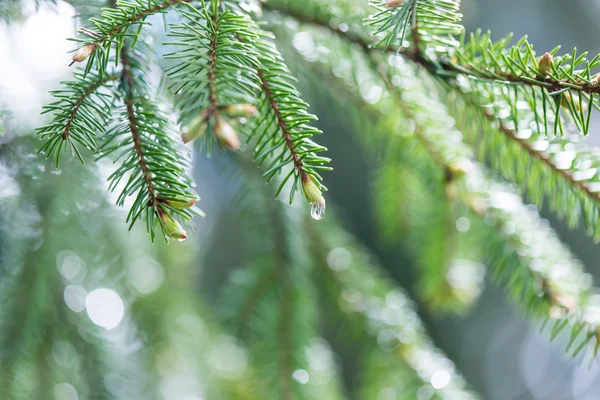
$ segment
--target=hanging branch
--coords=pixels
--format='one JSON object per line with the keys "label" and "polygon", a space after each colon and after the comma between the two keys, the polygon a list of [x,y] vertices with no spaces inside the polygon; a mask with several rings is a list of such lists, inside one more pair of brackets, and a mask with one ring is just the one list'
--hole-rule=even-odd
{"label": "hanging branch", "polygon": [[[180,111],[180,121],[187,127],[182,139],[186,143],[202,137],[202,145],[210,152],[214,137],[225,149],[238,150],[240,146],[240,140],[234,127],[238,118],[250,118],[257,110],[253,105],[256,94],[260,87],[256,71],[258,64],[256,52],[251,44],[239,41],[236,37],[242,37],[251,42],[256,36],[251,29],[251,20],[242,15],[227,9],[220,11],[219,0],[211,0],[210,7],[206,7],[203,2],[200,10],[189,5],[181,12],[186,19],[182,24],[172,26],[169,36],[172,40],[165,44],[177,48],[172,52],[165,54],[165,58],[176,63],[165,71],[170,79],[169,89],[175,94],[176,105]],[[205,134],[208,129],[214,133],[206,139]]]}
{"label": "hanging branch", "polygon": [[147,230],[154,240],[157,221],[161,228],[165,238],[183,240],[188,236],[174,216],[188,222],[199,211],[193,207],[198,197],[191,192],[191,181],[185,174],[185,169],[189,162],[189,157],[177,143],[168,120],[150,100],[149,91],[144,82],[147,78],[142,67],[147,61],[140,52],[132,52],[124,46],[121,53],[122,76],[120,89],[124,92],[124,99],[123,122],[115,123],[103,138],[104,142],[98,153],[100,158],[115,154],[114,160],[122,162],[120,167],[109,176],[110,190],[115,190],[124,177],[129,176],[117,200],[117,205],[123,206],[127,198],[135,194],[135,199],[127,217],[130,227],[140,218],[146,221]]}
{"label": "hanging branch", "polygon": [[96,145],[95,136],[104,132],[111,117],[110,111],[113,94],[103,92],[103,89],[110,89],[109,84],[118,79],[119,75],[115,74],[101,76],[93,72],[85,76],[81,73],[75,73],[75,81],[63,82],[64,88],[50,92],[57,100],[43,108],[43,114],[52,112],[54,117],[52,122],[38,129],[37,134],[46,141],[39,151],[45,153],[48,158],[54,154],[58,168],[60,156],[63,149],[68,147],[74,157],[75,153],[83,164],[85,160],[77,146],[77,143],[92,152],[96,152]]}
{"label": "hanging branch", "polygon": [[[73,55],[73,62],[82,62],[89,58],[86,66],[84,75],[90,72],[94,66],[101,76],[107,68],[110,58],[111,49],[115,47],[115,65],[119,64],[118,59],[126,37],[132,37],[137,41],[142,27],[145,23],[144,21],[148,16],[159,13],[163,13],[173,6],[192,1],[190,0],[169,0],[165,1],[149,0],[134,0],[126,1],[118,0],[115,8],[104,8],[100,18],[93,18],[89,20],[93,28],[80,28],[78,32],[84,37],[73,40],[82,44]],[[136,24],[140,27],[135,34],[127,31],[131,26]]]}
{"label": "hanging branch", "polygon": [[[508,115],[503,107],[485,107],[478,103],[475,97],[466,90],[459,94],[453,107],[455,115],[465,128],[465,139],[477,149],[480,159],[487,158],[495,170],[506,178],[518,184],[539,207],[543,206],[544,198],[548,199],[549,207],[559,216],[567,219],[571,227],[577,227],[582,221],[589,235],[594,235],[595,240],[600,240],[600,230],[598,222],[600,203],[600,182],[593,167],[600,161],[600,153],[582,142],[579,137],[573,135],[549,140],[541,133],[526,128],[515,130],[509,118],[499,118],[498,115]],[[535,126],[535,120],[527,110],[521,110],[520,117],[522,122],[520,126],[525,127],[528,121]],[[471,126],[473,120],[482,122],[486,134],[482,135]],[[499,144],[503,146],[505,152],[498,154],[483,150]],[[511,156],[512,163],[506,163],[506,154]]]}
{"label": "hanging branch", "polygon": [[288,202],[292,203],[296,189],[300,188],[311,205],[311,217],[319,220],[323,218],[325,211],[325,202],[321,190],[327,190],[321,183],[323,177],[316,171],[332,169],[325,165],[331,160],[316,153],[328,150],[311,140],[312,135],[322,132],[309,124],[317,118],[307,111],[308,105],[302,99],[294,85],[296,81],[285,64],[283,58],[273,43],[273,36],[259,30],[259,37],[256,43],[260,65],[258,75],[263,89],[260,95],[259,116],[251,126],[252,133],[248,136],[255,141],[255,160],[260,166],[268,160],[269,164],[263,175],[269,182],[283,172],[284,168],[291,164],[291,169],[280,182],[276,194],[277,198],[287,183],[293,179]]}

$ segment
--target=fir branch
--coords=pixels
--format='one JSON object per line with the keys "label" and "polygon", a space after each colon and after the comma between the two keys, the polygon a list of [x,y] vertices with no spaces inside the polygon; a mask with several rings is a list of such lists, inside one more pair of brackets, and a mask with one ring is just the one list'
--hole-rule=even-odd
{"label": "fir branch", "polygon": [[[518,111],[504,105],[496,100],[498,95],[490,85],[458,79],[453,82],[452,77],[440,73],[437,65],[423,55],[411,56],[412,60],[425,68],[434,76],[440,78],[452,88],[460,93],[465,105],[480,114],[474,116],[489,133],[483,136],[474,130],[466,137],[469,142],[480,149],[477,153],[483,161],[491,153],[492,166],[505,177],[523,188],[537,205],[541,207],[544,199],[544,192],[549,200],[551,209],[560,216],[568,218],[569,224],[573,227],[577,226],[582,220],[589,234],[600,240],[600,230],[597,225],[600,212],[600,185],[590,166],[600,157],[583,143],[579,143],[570,163],[565,166],[563,155],[567,147],[572,148],[572,143],[578,141],[573,137],[555,139],[549,142],[544,136],[548,129],[544,127],[555,125],[556,129],[562,130],[562,120],[558,114],[560,107],[551,116],[547,115],[549,104],[557,104],[564,107],[564,103],[547,100],[536,100],[535,92],[524,100],[532,108]],[[507,164],[502,153],[485,151],[484,147],[490,146],[497,132],[505,137],[504,148],[513,154],[513,164]],[[523,99],[512,91],[502,89],[503,97],[507,104],[515,104]],[[575,118],[580,121],[577,125],[586,132],[589,126],[589,112],[586,118],[582,115]],[[573,98],[568,104],[568,108],[574,112],[583,110],[583,104],[573,105]],[[542,176],[547,173],[554,178],[550,181],[534,179],[537,176]],[[530,129],[531,125],[537,127],[537,131]],[[532,166],[536,167],[535,171],[531,171]],[[500,119],[499,115],[507,116]]]}
{"label": "fir branch", "polygon": [[[511,112],[501,106],[489,107],[478,100],[489,92],[483,88],[477,88],[479,95],[475,96],[468,87],[460,86],[460,93],[453,108],[458,119],[465,127],[465,139],[476,148],[481,159],[485,158],[483,147],[488,148],[495,140],[500,140],[504,148],[504,152],[511,155],[512,163],[506,163],[503,154],[486,152],[492,167],[507,179],[516,183],[541,208],[545,198],[549,200],[550,208],[561,217],[566,217],[571,227],[575,227],[582,222],[589,234],[600,240],[600,231],[597,220],[600,208],[600,185],[592,166],[600,159],[600,154],[574,136],[570,136],[548,140],[542,132],[524,128],[529,120],[535,126],[535,118],[530,111],[521,109],[519,129],[516,129],[510,118]],[[466,120],[472,118],[481,122],[486,134],[482,135],[470,128],[472,123]],[[542,181],[535,177],[546,176]],[[564,159],[567,154],[573,155],[568,159]],[[499,115],[509,115],[501,119]]]}
{"label": "fir branch", "polygon": [[331,160],[317,154],[327,150],[310,139],[314,135],[322,132],[309,124],[317,118],[307,111],[308,105],[304,102],[295,86],[296,79],[292,76],[283,59],[273,42],[273,37],[267,33],[256,28],[258,35],[255,45],[258,53],[259,66],[258,75],[263,90],[260,94],[259,115],[250,126],[249,138],[255,141],[255,160],[260,166],[268,160],[268,166],[263,176],[270,181],[283,172],[286,166],[291,165],[291,169],[280,182],[275,196],[280,194],[287,183],[293,178],[289,198],[291,204],[297,189],[301,189],[308,201],[315,206],[326,206],[321,191],[327,189],[321,184],[322,178],[318,171],[332,169],[325,165]]}
{"label": "fir branch", "polygon": [[124,177],[129,174],[127,181],[117,199],[117,205],[123,206],[127,198],[135,194],[135,200],[127,216],[127,221],[131,228],[136,221],[141,218],[146,221],[147,229],[153,240],[155,236],[155,225],[159,225],[166,239],[171,238],[182,240],[188,237],[174,217],[176,216],[184,221],[189,221],[193,215],[200,212],[192,206],[197,198],[191,191],[191,181],[185,174],[185,169],[189,164],[189,157],[177,143],[168,120],[150,100],[149,91],[144,82],[146,78],[143,66],[147,61],[140,52],[133,53],[125,46],[121,55],[122,72],[121,89],[124,93],[123,122],[115,123],[105,136],[103,145],[99,150],[99,159],[116,153],[115,161],[121,161],[120,167],[109,176],[110,190],[115,190]]}
{"label": "fir branch", "polygon": [[73,106],[70,114],[65,125],[64,131],[61,136],[63,140],[67,140],[70,133],[70,129],[77,114],[83,103],[86,99],[90,95],[106,82],[111,81],[117,79],[118,75],[114,74],[100,80],[96,83],[90,86],[84,91],[76,102]]}
{"label": "fir branch", "polygon": [[376,27],[375,34],[383,37],[378,44],[388,47],[392,45],[398,48],[405,47],[407,43],[413,42],[415,48],[411,51],[417,52],[422,44],[427,45],[433,51],[447,52],[449,48],[457,48],[460,43],[455,37],[463,32],[464,28],[459,24],[463,16],[458,12],[459,6],[459,1],[453,0],[409,0],[397,2],[385,0],[375,0],[370,3],[376,10],[375,14],[369,18],[368,23]]}
{"label": "fir branch", "polygon": [[[475,81],[486,81],[491,84],[506,86],[510,89],[492,97],[492,103],[510,101],[506,92],[515,92],[514,102],[525,101],[537,113],[544,113],[544,123],[537,122],[538,129],[545,133],[563,134],[564,128],[563,114],[573,121],[580,132],[588,134],[592,108],[599,108],[595,95],[600,90],[597,77],[591,71],[600,65],[600,54],[589,61],[585,53],[578,55],[575,48],[571,54],[553,58],[559,46],[537,60],[532,46],[524,37],[514,46],[507,48],[512,35],[493,43],[490,39],[490,33],[483,34],[479,31],[470,35],[470,41],[465,43],[464,36],[459,43],[449,43],[444,46],[419,46],[421,39],[429,40],[432,36],[427,30],[421,31],[420,22],[427,20],[418,17],[417,13],[413,13],[414,18],[406,18],[399,21],[388,15],[385,10],[376,14],[371,22],[378,26],[378,32],[387,32],[387,40],[380,42],[387,51],[401,53],[419,63],[433,74],[447,81],[453,78],[468,78]],[[398,28],[403,30],[411,28],[412,40],[416,45],[411,49],[402,48],[402,38],[398,39]],[[447,23],[452,24],[456,19],[453,13],[445,15],[441,12],[439,17]],[[517,110],[513,109],[512,121],[518,126]],[[551,114],[554,122],[547,125],[547,114]],[[401,9],[410,7],[408,1]],[[375,4],[376,8],[382,9],[381,5]],[[415,7],[422,3],[415,1]]]}
{"label": "fir branch", "polygon": [[[228,149],[238,150],[240,142],[234,127],[236,123],[235,118],[252,116],[253,112],[253,104],[260,86],[256,71],[258,64],[256,52],[251,43],[256,36],[251,29],[252,21],[245,16],[229,9],[219,10],[224,7],[216,0],[211,0],[210,7],[206,7],[203,2],[201,11],[189,5],[181,12],[186,20],[181,24],[172,26],[169,36],[172,40],[164,44],[175,47],[174,51],[166,54],[165,58],[176,63],[165,71],[170,79],[169,89],[174,93],[176,105],[180,111],[180,122],[187,128],[182,139],[186,142],[202,137],[202,144],[209,152],[215,139]],[[215,135],[204,135],[208,128]]]}
{"label": "fir branch", "polygon": [[[518,256],[518,261],[510,264],[514,267],[507,274],[504,268],[509,264],[498,261],[492,264],[496,266],[496,274],[504,279],[510,293],[526,307],[528,311],[539,317],[550,318],[551,314],[557,315],[552,307],[556,307],[568,315],[558,313],[560,321],[567,320],[573,324],[572,332],[581,332],[581,326],[586,325],[584,318],[585,303],[590,289],[590,281],[579,262],[562,245],[559,239],[548,229],[543,229],[544,224],[536,221],[539,217],[530,214],[525,206],[519,208],[515,205],[520,203],[516,194],[486,178],[484,174],[473,161],[474,156],[466,146],[455,139],[463,136],[459,133],[447,133],[452,125],[451,120],[441,108],[434,110],[432,101],[423,101],[421,95],[413,89],[402,92],[402,97],[394,96],[397,106],[405,112],[406,117],[415,122],[415,134],[431,157],[443,170],[461,178],[451,178],[458,186],[458,199],[471,209],[473,213],[481,216],[494,215],[496,230],[509,242],[509,246]],[[541,257],[529,258],[531,252],[520,238],[535,235],[548,235],[532,240],[533,243],[544,243],[545,249]],[[561,282],[553,278],[552,272],[560,259],[564,260],[562,265],[571,265],[568,275],[571,282]],[[377,64],[374,69],[378,71],[390,93],[397,93],[398,88],[391,83],[391,79],[385,75],[385,68],[383,64]],[[420,113],[426,112],[431,113],[437,111],[437,118],[428,125],[423,125],[418,121],[427,121]],[[539,303],[538,290],[544,293],[544,302]],[[534,282],[539,282],[539,286],[531,285],[523,285],[530,279]],[[539,269],[541,265],[545,265],[543,272]],[[597,328],[590,328],[592,332]]]}
{"label": "fir branch", "polygon": [[38,135],[46,141],[39,151],[45,153],[47,158],[54,154],[58,168],[61,151],[68,146],[71,150],[73,156],[77,155],[81,162],[84,162],[83,156],[77,147],[77,143],[90,151],[96,152],[96,142],[94,138],[99,133],[104,133],[106,125],[110,119],[111,94],[101,93],[101,89],[108,88],[107,84],[118,79],[119,75],[115,74],[101,76],[92,72],[86,76],[81,73],[75,73],[75,81],[63,82],[64,88],[51,92],[56,99],[52,104],[44,106],[43,113],[53,113],[53,121],[37,130]]}
{"label": "fir branch", "polygon": [[288,129],[287,124],[283,117],[269,83],[266,79],[264,71],[259,71],[258,75],[262,84],[265,94],[274,113],[278,125],[281,131],[286,147],[288,148],[292,158],[293,164],[302,182],[304,182],[309,178],[304,170],[303,164],[296,150],[290,134],[290,130]]}
{"label": "fir branch", "polygon": [[148,206],[154,207],[158,205],[158,201],[151,175],[149,170],[141,143],[139,128],[136,119],[136,113],[134,107],[134,96],[133,91],[136,84],[133,79],[130,61],[126,48],[121,51],[122,77],[124,81],[126,113],[133,142],[133,147],[135,151],[141,172],[148,192],[149,202]]}
{"label": "fir branch", "polygon": [[127,33],[128,28],[136,24],[144,24],[144,19],[151,15],[164,12],[176,5],[189,2],[192,0],[169,0],[165,1],[151,0],[132,0],[128,1],[118,0],[115,8],[104,8],[100,18],[90,18],[92,29],[82,28],[78,31],[84,38],[73,39],[83,45],[74,53],[73,62],[80,62],[89,59],[84,72],[88,73],[94,65],[101,74],[105,71],[109,61],[112,47],[115,46],[115,63],[117,63],[126,37],[131,36],[137,39],[139,31],[135,34]]}

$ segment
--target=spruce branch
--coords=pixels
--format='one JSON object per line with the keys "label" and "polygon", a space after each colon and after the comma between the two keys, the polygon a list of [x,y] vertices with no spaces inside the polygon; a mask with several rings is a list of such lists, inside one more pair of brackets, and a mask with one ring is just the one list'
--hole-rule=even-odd
{"label": "spruce branch", "polygon": [[459,6],[459,1],[453,0],[408,0],[401,2],[394,2],[386,0],[376,0],[371,2],[372,7],[377,11],[368,19],[368,23],[376,27],[374,34],[382,37],[378,43],[386,47],[393,45],[398,49],[412,42],[417,49],[422,45],[427,46],[433,51],[440,51],[447,52],[449,48],[458,48],[460,43],[455,37],[463,32],[464,28],[459,24],[463,16],[458,12]]}
{"label": "spruce branch", "polygon": [[53,121],[37,130],[38,135],[46,141],[39,151],[45,153],[47,158],[54,155],[58,167],[61,152],[65,148],[69,148],[73,156],[77,156],[83,164],[85,160],[77,146],[78,144],[92,152],[96,152],[96,143],[95,136],[104,132],[111,117],[110,112],[112,97],[111,93],[103,93],[102,89],[110,89],[107,85],[118,79],[119,74],[113,74],[101,76],[93,72],[86,76],[79,72],[75,74],[75,81],[63,82],[64,88],[51,92],[56,100],[43,108],[43,113],[53,113]]}
{"label": "spruce branch", "polygon": [[109,176],[110,190],[115,190],[121,181],[128,175],[127,181],[117,199],[117,205],[123,206],[128,197],[135,195],[135,199],[127,216],[127,221],[131,227],[140,218],[144,220],[152,239],[156,237],[155,230],[156,225],[160,226],[166,240],[170,238],[182,240],[187,237],[186,233],[173,217],[177,217],[183,221],[189,221],[193,215],[200,212],[192,206],[197,198],[191,191],[191,182],[184,172],[189,163],[189,157],[177,142],[168,119],[150,99],[150,92],[145,83],[147,77],[142,65],[147,62],[141,52],[129,50],[125,45],[121,51],[121,89],[124,93],[123,122],[117,122],[109,130],[103,139],[104,143],[99,150],[98,159],[115,154],[114,162],[118,161],[122,164]]}
{"label": "spruce branch", "polygon": [[[567,274],[572,278],[580,285],[583,292],[579,293],[578,297],[565,294],[564,290],[573,289],[566,286],[558,289],[554,288],[555,292],[553,291],[552,282],[548,282],[548,276],[537,276],[534,270],[532,275],[541,281],[540,286],[545,298],[551,306],[550,310],[557,308],[560,310],[559,315],[553,315],[556,321],[552,330],[552,338],[570,322],[572,326],[568,348],[572,347],[573,343],[580,342],[580,346],[573,352],[576,353],[582,350],[585,344],[595,339],[596,345],[594,349],[594,355],[598,350],[600,342],[598,338],[598,328],[593,320],[591,321],[587,319],[586,306],[585,302],[588,283],[589,279],[584,279],[581,266],[578,273],[583,277],[580,279],[576,278],[577,274],[577,270],[573,270],[574,275]],[[526,303],[530,309],[536,308],[530,304],[535,297],[526,294],[527,290],[535,292],[535,289],[523,284],[521,279],[516,278],[514,272],[508,284],[513,287],[511,289],[520,299],[529,297]],[[423,64],[429,57],[423,53],[421,49],[417,46],[417,55],[412,57]],[[547,314],[546,318],[550,318],[553,311],[547,311],[546,313],[542,312],[542,315]],[[557,113],[553,116],[558,119],[561,117]],[[537,107],[533,107],[533,113],[538,111]],[[516,112],[511,118],[517,120]],[[559,243],[559,239],[554,239],[555,242]],[[575,107],[571,106],[571,110],[574,111]],[[416,25],[413,25],[413,29],[416,29]],[[415,21],[412,23],[416,24],[419,22]],[[391,91],[389,84],[386,84]],[[530,268],[534,265],[530,263]],[[475,187],[473,184],[469,187]],[[518,254],[524,254],[519,251]],[[550,261],[554,262],[555,258]],[[585,334],[581,335],[584,330]],[[580,336],[584,336],[583,340]]]}
{"label": "spruce branch", "polygon": [[312,206],[311,213],[315,219],[322,219],[325,209],[325,201],[320,190],[327,190],[321,183],[322,178],[318,171],[332,169],[325,165],[331,160],[317,154],[328,149],[310,140],[313,135],[322,132],[309,124],[317,118],[307,111],[308,105],[304,102],[295,86],[296,79],[292,75],[275,45],[271,35],[259,30],[259,37],[256,43],[260,65],[258,75],[263,89],[260,95],[259,116],[251,126],[252,132],[248,138],[255,140],[255,160],[260,165],[268,161],[268,167],[263,175],[269,182],[281,174],[286,166],[291,164],[291,169],[280,182],[276,193],[277,197],[292,177],[293,179],[289,200],[291,204],[297,189],[301,189],[306,198]]}
{"label": "spruce branch", "polygon": [[152,206],[156,206],[158,201],[151,175],[148,167],[140,139],[140,132],[136,118],[136,113],[134,107],[134,96],[133,92],[135,85],[132,74],[130,61],[126,49],[122,49],[121,55],[123,87],[125,88],[125,101],[127,118],[133,142],[133,147],[136,154],[143,178],[148,192],[149,202]]}
{"label": "spruce branch", "polygon": [[[477,102],[480,97],[474,96],[467,87],[462,87],[462,92],[455,98],[454,113],[465,128],[465,139],[477,149],[480,159],[487,158],[494,169],[507,179],[516,183],[541,208],[546,197],[552,211],[568,220],[570,227],[577,227],[582,221],[589,235],[593,235],[596,241],[600,239],[597,221],[600,207],[600,185],[594,167],[600,158],[598,151],[588,146],[575,135],[548,140],[542,132],[526,128],[528,120],[535,127],[535,119],[530,111],[521,110],[520,117],[522,122],[517,130],[508,118],[500,118],[499,115],[509,115],[503,107],[489,107]],[[505,149],[503,153],[484,152],[484,148],[488,148],[499,141]],[[472,129],[472,122],[468,122],[467,117],[479,121],[484,128],[485,136]],[[510,164],[505,162],[507,154],[513,160]],[[483,89],[479,89],[480,96],[486,93]],[[545,179],[535,178],[545,176]]]}
{"label": "spruce branch", "polygon": [[[429,26],[425,29],[421,29],[423,25],[427,25],[427,17],[418,16],[418,12],[411,13],[414,18],[394,19],[395,8],[375,0],[374,5],[378,11],[371,19],[371,23],[377,27],[377,33],[387,33],[386,39],[379,42],[387,51],[401,52],[419,62],[434,74],[447,80],[452,77],[464,77],[477,81],[487,81],[497,85],[506,85],[519,96],[519,101],[526,101],[537,112],[543,113],[545,123],[550,113],[555,122],[549,125],[544,123],[542,127],[544,133],[563,134],[564,128],[563,115],[567,116],[583,134],[588,133],[592,107],[599,108],[594,102],[594,95],[598,90],[597,77],[590,72],[600,65],[600,55],[588,61],[585,53],[578,55],[576,49],[570,54],[553,58],[559,47],[537,59],[530,43],[524,37],[515,45],[508,48],[512,35],[495,42],[490,41],[490,33],[483,34],[479,31],[470,35],[470,39],[467,43],[463,34],[458,42],[429,46],[420,46],[419,42],[426,42],[436,37],[436,29]],[[460,15],[452,12],[445,14],[440,12],[441,26],[451,25],[460,20]],[[399,31],[411,30],[411,39],[416,45],[411,49],[403,47],[404,34],[400,35]],[[410,14],[412,10],[427,2],[415,1],[413,8],[409,7],[412,3],[406,2],[400,10],[407,9],[406,14]],[[507,99],[506,94],[494,97],[496,103]],[[516,113],[512,119],[518,119]],[[449,3],[458,3],[450,0]],[[540,90],[529,90],[535,88]]]}
{"label": "spruce branch", "polygon": [[179,4],[188,2],[192,0],[169,0],[165,1],[151,0],[120,0],[115,3],[116,8],[104,8],[100,18],[90,18],[91,28],[81,28],[78,32],[83,36],[74,40],[83,45],[73,54],[73,62],[81,62],[88,60],[85,69],[86,75],[94,66],[101,75],[105,71],[111,57],[111,49],[115,46],[115,65],[117,62],[126,37],[132,37],[136,40],[140,33],[139,29],[135,34],[127,31],[131,26],[137,24],[141,26],[145,24],[144,20],[151,15],[165,12],[170,8]]}
{"label": "spruce branch", "polygon": [[[180,112],[180,121],[186,128],[183,137],[184,143],[201,138],[203,145],[209,152],[215,139],[224,147],[230,150],[237,150],[240,146],[240,141],[235,128],[238,119],[251,117],[255,112],[253,104],[260,86],[256,71],[258,64],[256,52],[251,43],[256,37],[251,28],[252,20],[234,10],[227,9],[216,0],[211,0],[209,8],[203,2],[200,10],[189,5],[181,12],[185,18],[185,22],[172,26],[169,36],[172,40],[164,44],[175,47],[174,51],[165,55],[166,59],[172,60],[177,63],[166,70],[170,82],[169,89],[174,93],[176,104]],[[207,139],[205,134],[208,129],[212,134]]]}

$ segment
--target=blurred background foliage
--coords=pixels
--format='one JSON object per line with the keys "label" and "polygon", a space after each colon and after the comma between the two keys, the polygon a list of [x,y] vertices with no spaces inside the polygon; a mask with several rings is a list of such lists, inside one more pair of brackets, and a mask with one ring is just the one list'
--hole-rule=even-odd
{"label": "blurred background foliage", "polygon": [[[7,58],[0,57],[0,101],[5,110],[0,160],[0,399],[126,399],[207,400],[230,399],[462,399],[475,398],[507,400],[593,400],[600,390],[600,368],[596,361],[589,366],[564,354],[564,336],[553,343],[510,302],[488,274],[490,243],[485,224],[468,211],[446,201],[443,177],[435,174],[406,137],[390,142],[375,139],[383,132],[395,129],[411,133],[411,121],[403,118],[379,118],[370,107],[382,97],[379,89],[354,94],[343,84],[335,90],[322,84],[323,80],[336,84],[331,70],[320,67],[313,54],[344,54],[343,46],[290,19],[267,13],[283,52],[325,134],[319,140],[328,148],[334,170],[326,175],[330,210],[325,221],[311,221],[302,206],[290,208],[277,200],[244,153],[196,155],[194,176],[207,218],[197,221],[197,229],[186,243],[150,244],[143,230],[127,231],[122,213],[105,194],[107,165],[82,167],[74,161],[63,162],[60,169],[36,154],[39,143],[32,138],[39,109],[28,110],[9,81],[14,77]],[[528,35],[539,51],[553,48],[558,43],[596,53],[600,2],[548,0],[462,0],[467,31],[490,27],[498,39],[510,32]],[[569,231],[565,223],[545,215],[596,280],[598,273],[596,247],[582,230]],[[0,14],[21,24],[37,12],[34,7],[25,13],[15,1],[0,2]],[[26,46],[7,23],[2,23],[0,55],[6,55],[9,48]],[[31,103],[44,103],[45,88],[66,75],[65,71],[46,78],[18,77],[23,81],[44,80],[37,92],[29,92]],[[383,157],[386,146],[393,146],[402,157]],[[73,26],[68,13],[54,23]],[[600,143],[593,123],[589,143]],[[153,27],[160,43],[162,24]],[[86,1],[85,13],[97,10]]]}

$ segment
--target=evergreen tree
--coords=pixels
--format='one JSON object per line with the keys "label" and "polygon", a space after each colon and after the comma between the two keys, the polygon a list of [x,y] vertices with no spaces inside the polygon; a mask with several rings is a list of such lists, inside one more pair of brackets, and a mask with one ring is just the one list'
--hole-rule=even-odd
{"label": "evergreen tree", "polygon": [[[574,229],[582,225],[590,237],[600,241],[600,155],[580,138],[589,132],[594,110],[600,108],[600,56],[554,50],[539,55],[526,38],[492,41],[490,32],[465,33],[457,0],[325,0],[270,0],[260,3],[237,0],[71,0],[81,25],[74,40],[71,78],[52,92],[53,101],[44,107],[47,122],[29,135],[12,136],[0,145],[0,239],[0,393],[7,399],[435,399],[483,399],[428,335],[420,313],[467,314],[481,293],[486,268],[513,303],[552,339],[562,336],[568,355],[593,361],[600,346],[600,321],[592,278],[539,212],[545,207]],[[358,135],[351,137],[373,176],[366,194],[348,173],[349,194],[369,201],[377,228],[373,243],[359,243],[334,207],[325,214],[330,165],[361,168],[327,154],[328,119]],[[416,286],[405,291],[372,252],[398,248],[416,269]],[[225,211],[202,212],[200,199],[217,190],[235,192]],[[17,0],[0,4],[1,17],[11,24],[28,17]],[[209,166],[220,170],[215,182],[192,179],[192,164],[199,171]],[[12,130],[10,113],[3,110],[1,129]],[[56,2],[39,0],[37,7],[52,7]],[[325,123],[316,120],[320,110],[326,110]]]}

